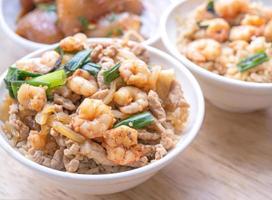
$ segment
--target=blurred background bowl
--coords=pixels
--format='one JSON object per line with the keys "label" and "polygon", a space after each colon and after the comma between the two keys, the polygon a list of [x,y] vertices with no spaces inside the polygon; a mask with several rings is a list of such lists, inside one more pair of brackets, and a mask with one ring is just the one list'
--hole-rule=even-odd
{"label": "blurred background bowl", "polygon": [[[31,41],[20,36],[15,32],[16,28],[17,17],[20,11],[20,0],[0,0],[0,24],[3,30],[10,39],[21,47],[25,49],[29,52],[41,48],[49,46],[46,44]],[[147,45],[154,45],[158,41],[160,37],[159,30],[159,20],[163,11],[171,4],[172,0],[159,0],[161,1],[153,0],[143,0],[143,2],[145,9],[141,17],[143,19],[142,24],[142,28],[141,32],[151,36],[146,40],[143,43]]]}
{"label": "blurred background bowl", "polygon": [[[163,43],[167,50],[187,67],[196,77],[200,83],[206,99],[207,99],[216,106],[222,109],[233,112],[249,112],[267,108],[272,105],[272,83],[263,83],[245,82],[224,77],[208,71],[197,65],[192,62],[179,52],[177,46],[177,25],[176,20],[177,16],[185,17],[188,13],[193,11],[198,6],[205,2],[204,0],[183,0],[175,3],[168,8],[161,20],[161,35]],[[263,0],[264,5],[271,5],[272,3],[270,0]]]}

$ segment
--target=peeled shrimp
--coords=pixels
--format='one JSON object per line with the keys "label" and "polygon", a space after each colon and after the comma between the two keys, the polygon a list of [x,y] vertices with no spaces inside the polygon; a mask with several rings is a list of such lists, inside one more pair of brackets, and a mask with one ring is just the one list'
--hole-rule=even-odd
{"label": "peeled shrimp", "polygon": [[148,105],[147,94],[141,90],[135,87],[129,86],[125,86],[127,87],[121,87],[114,95],[113,101],[119,105],[121,106],[120,109],[120,111],[126,114],[131,114],[143,111]]}
{"label": "peeled shrimp", "polygon": [[15,64],[18,69],[24,70],[29,72],[38,73],[44,74],[52,70],[60,57],[60,56],[57,52],[53,51],[47,51],[40,57],[42,58],[32,58],[24,60],[17,61],[16,64]]}
{"label": "peeled shrimp", "polygon": [[268,43],[266,43],[266,41],[265,37],[257,37],[255,38],[254,38],[248,46],[247,49],[249,52],[253,54],[256,53],[263,51],[269,48],[270,46],[270,44]]}
{"label": "peeled shrimp", "polygon": [[221,18],[214,18],[216,19],[209,20],[209,24],[207,29],[206,30],[206,34],[210,37],[220,42],[223,42],[227,40],[229,35],[230,27],[227,21]]}
{"label": "peeled shrimp", "polygon": [[139,160],[143,154],[142,148],[137,143],[137,137],[138,135],[137,130],[131,128],[126,126],[121,126],[116,128],[106,131],[104,135],[103,134],[104,141],[103,146],[106,148],[107,152],[107,158],[117,164],[122,165],[127,165]]}
{"label": "peeled shrimp", "polygon": [[265,24],[265,19],[257,15],[251,15],[247,14],[241,22],[241,25],[248,25],[257,26],[261,26]]}
{"label": "peeled shrimp", "polygon": [[32,148],[37,149],[43,149],[46,145],[47,140],[47,136],[49,132],[50,128],[46,126],[41,126],[41,130],[40,132],[34,131],[30,131],[30,133],[28,137],[28,141],[30,142]]}
{"label": "peeled shrimp", "polygon": [[93,99],[86,98],[79,106],[77,111],[77,115],[73,117],[72,124],[73,129],[88,138],[94,138],[101,137],[103,133],[104,132],[110,128],[111,128],[115,121],[115,119],[112,112],[110,107],[104,104],[101,100]]}
{"label": "peeled shrimp", "polygon": [[60,47],[66,52],[70,52],[82,50],[84,46],[87,39],[86,35],[82,33],[78,33],[73,36],[70,36],[65,38],[60,41]]}
{"label": "peeled shrimp", "polygon": [[221,53],[221,47],[220,43],[212,39],[200,39],[194,41],[189,44],[186,53],[187,57],[193,61],[198,62],[214,61]]}
{"label": "peeled shrimp", "polygon": [[25,108],[30,110],[34,110],[38,112],[41,111],[45,104],[46,104],[47,100],[45,89],[41,87],[37,87],[26,84],[24,84],[19,88],[17,97],[19,104],[23,106]]}
{"label": "peeled shrimp", "polygon": [[234,18],[241,13],[243,13],[247,11],[248,9],[248,4],[249,4],[248,0],[217,0],[216,2],[215,0],[214,7],[217,15],[218,15],[221,17],[228,19],[232,19]]}
{"label": "peeled shrimp", "polygon": [[232,28],[230,34],[230,40],[235,41],[235,40],[239,40],[250,41],[252,37],[258,35],[259,31],[258,28],[250,25],[245,25],[241,26],[237,26]]}
{"label": "peeled shrimp", "polygon": [[75,93],[83,96],[88,97],[95,93],[96,92],[98,88],[97,83],[94,77],[92,76],[86,71],[79,69],[74,72],[74,74],[68,80],[67,86]]}
{"label": "peeled shrimp", "polygon": [[267,40],[271,42],[272,40],[272,18],[266,25],[264,29],[264,35]]}
{"label": "peeled shrimp", "polygon": [[121,76],[128,85],[131,85],[142,88],[147,86],[147,85],[149,81],[149,77],[151,74],[151,73],[146,64],[142,61],[138,59],[130,59],[122,62],[120,68],[119,67],[120,74]]}

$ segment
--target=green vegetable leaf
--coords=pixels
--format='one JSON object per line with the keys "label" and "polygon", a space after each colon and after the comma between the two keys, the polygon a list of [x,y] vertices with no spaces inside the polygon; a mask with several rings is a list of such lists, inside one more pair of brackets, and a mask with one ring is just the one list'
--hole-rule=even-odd
{"label": "green vegetable leaf", "polygon": [[64,53],[63,49],[59,46],[58,46],[53,50],[55,51],[63,57]]}
{"label": "green vegetable leaf", "polygon": [[90,24],[89,20],[85,17],[83,16],[81,16],[78,18],[81,25],[84,31],[88,30]]}
{"label": "green vegetable leaf", "polygon": [[24,82],[25,81],[11,81],[11,85],[12,91],[14,97],[17,97],[17,94],[20,87]]}
{"label": "green vegetable leaf", "polygon": [[82,69],[89,72],[90,74],[96,77],[97,77],[97,75],[101,69],[101,66],[97,64],[90,62],[82,66]]}
{"label": "green vegetable leaf", "polygon": [[52,72],[29,80],[26,82],[31,85],[37,86],[41,85],[48,86],[48,89],[51,89],[60,86],[64,85],[66,81],[66,74],[64,70],[59,70]]}
{"label": "green vegetable leaf", "polygon": [[268,55],[264,52],[261,52],[257,53],[246,58],[240,61],[237,65],[238,70],[241,72],[243,72],[259,65],[263,63],[268,61],[269,59]]}
{"label": "green vegetable leaf", "polygon": [[124,125],[137,129],[141,129],[153,123],[155,119],[154,119],[153,115],[149,112],[144,112],[132,116],[114,125],[114,128],[118,127],[122,125]]}
{"label": "green vegetable leaf", "polygon": [[214,14],[215,14],[214,5],[214,0],[210,0],[207,5],[206,10],[211,13]]}
{"label": "green vegetable leaf", "polygon": [[90,54],[92,50],[90,49],[86,50],[84,50],[77,53],[69,62],[64,65],[64,68],[68,73],[73,72],[77,69],[81,67],[85,64],[87,59],[89,59]]}
{"label": "green vegetable leaf", "polygon": [[56,12],[57,10],[57,8],[55,4],[49,3],[39,3],[38,5],[37,3],[37,8],[44,11],[51,12]]}
{"label": "green vegetable leaf", "polygon": [[120,76],[119,69],[119,68],[121,65],[121,63],[117,63],[116,65],[112,67],[108,70],[104,71],[104,73],[103,74],[105,83],[109,84],[110,83],[114,80]]}
{"label": "green vegetable leaf", "polygon": [[28,72],[14,67],[9,67],[8,72],[4,80],[4,81],[9,92],[9,95],[13,98],[17,97],[16,96],[13,91],[15,86],[12,86],[12,82],[17,81],[22,81],[26,79],[28,77],[36,77],[41,76],[41,74]]}
{"label": "green vegetable leaf", "polygon": [[116,21],[117,17],[118,16],[114,13],[110,14],[107,18],[108,21],[112,23],[112,22]]}
{"label": "green vegetable leaf", "polygon": [[118,28],[115,28],[111,30],[108,31],[106,35],[106,37],[107,37],[121,36],[123,34],[123,30],[122,29],[117,27]]}

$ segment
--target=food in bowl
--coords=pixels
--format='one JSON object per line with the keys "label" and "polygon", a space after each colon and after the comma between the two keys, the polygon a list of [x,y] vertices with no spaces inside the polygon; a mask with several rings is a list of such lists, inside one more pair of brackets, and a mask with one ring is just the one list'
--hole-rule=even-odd
{"label": "food in bowl", "polygon": [[[60,0],[56,1],[52,0],[20,0],[22,8],[19,17],[16,29],[16,33],[25,38],[32,41],[41,43],[50,44],[58,42],[63,38],[77,33],[82,32],[91,37],[123,37],[135,40],[136,41],[142,41],[150,36],[146,31],[143,31],[143,20],[149,20],[149,18],[146,14],[147,6],[140,0],[85,0],[81,1],[73,0]],[[149,26],[152,22],[150,20]]]}
{"label": "food in bowl", "polygon": [[164,69],[156,63],[150,63],[147,51],[139,44],[131,42],[117,40],[112,42],[102,42],[87,44],[85,35],[80,34],[62,39],[58,48],[44,53],[40,57],[20,60],[10,67],[6,76],[5,81],[9,94],[2,106],[2,114],[8,111],[8,116],[1,116],[4,122],[3,130],[11,143],[26,157],[40,164],[57,170],[85,174],[99,174],[120,172],[144,166],[162,158],[172,149],[180,138],[180,134],[186,125],[189,114],[189,105],[183,96],[182,87],[175,78],[174,69]]}
{"label": "food in bowl", "polygon": [[177,33],[177,45],[180,52],[197,65],[205,69],[217,74],[234,79],[251,82],[264,83],[272,83],[272,62],[271,58],[272,54],[272,9],[264,6],[258,2],[250,2],[247,0],[218,0],[214,1],[212,0],[204,3],[196,8],[186,19],[177,17],[178,28]]}

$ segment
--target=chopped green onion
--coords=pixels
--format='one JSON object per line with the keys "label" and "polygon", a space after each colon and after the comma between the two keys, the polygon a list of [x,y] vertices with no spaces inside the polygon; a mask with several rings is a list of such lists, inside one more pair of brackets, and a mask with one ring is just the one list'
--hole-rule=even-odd
{"label": "chopped green onion", "polygon": [[113,29],[108,31],[106,35],[106,37],[119,36],[123,34],[123,30],[120,28],[115,28]]}
{"label": "chopped green onion", "polygon": [[19,89],[22,84],[27,83],[34,86],[48,86],[48,84],[43,82],[36,82],[34,81],[32,82],[29,80],[24,81],[20,80],[15,80],[17,81],[12,81],[10,82],[12,93],[14,98],[17,98],[17,94]]}
{"label": "chopped green onion", "polygon": [[86,17],[82,16],[81,16],[78,18],[81,25],[84,31],[88,30],[90,22],[89,21]]}
{"label": "chopped green onion", "polygon": [[66,74],[64,70],[58,70],[38,77],[28,80],[27,79],[27,83],[32,85],[36,85],[40,83],[42,85],[47,85],[49,90],[50,89],[60,86],[64,85],[66,81]]}
{"label": "chopped green onion", "polygon": [[105,83],[109,84],[110,83],[114,80],[120,76],[119,69],[119,68],[121,64],[122,63],[117,63],[117,64],[108,70],[104,71],[104,73],[103,74]]}
{"label": "chopped green onion", "polygon": [[88,60],[91,52],[91,49],[87,49],[89,50],[84,50],[77,53],[69,62],[65,64],[64,69],[69,72],[73,72],[77,69],[81,67],[85,62],[86,62],[87,58]]}
{"label": "chopped green onion", "polygon": [[261,52],[257,53],[246,58],[240,61],[237,65],[238,70],[241,72],[243,72],[259,65],[263,63],[268,61],[269,59],[268,55],[264,52]]}
{"label": "chopped green onion", "polygon": [[214,14],[215,14],[214,5],[214,1],[212,0],[210,0],[207,5],[206,10],[211,13]]}
{"label": "chopped green onion", "polygon": [[[31,77],[36,77],[41,76],[41,74],[33,73],[18,69],[18,68],[13,67],[9,67],[8,72],[4,80],[4,81],[9,92],[9,95],[14,98],[17,96],[15,95],[14,95],[11,82],[16,81],[22,81],[26,79],[24,78]],[[13,87],[15,87],[14,85]]]}
{"label": "chopped green onion", "polygon": [[14,97],[17,97],[17,94],[20,87],[24,82],[25,81],[13,81],[11,82],[11,86],[12,92]]}
{"label": "chopped green onion", "polygon": [[57,8],[55,4],[49,3],[39,3],[37,6],[38,9],[49,12],[56,12],[57,10]]}
{"label": "chopped green onion", "polygon": [[142,112],[144,113],[137,114],[130,117],[122,121],[121,121],[115,125],[114,124],[114,128],[118,127],[122,125],[125,125],[136,129],[140,129],[145,127],[153,123],[154,122],[154,118],[152,114],[149,112]]}
{"label": "chopped green onion", "polygon": [[58,46],[53,50],[55,51],[63,57],[64,53],[63,49],[59,46]]}
{"label": "chopped green onion", "polygon": [[86,64],[82,66],[82,69],[89,72],[90,74],[96,77],[97,77],[98,74],[101,68],[101,66],[97,64],[89,62],[89,63]]}

